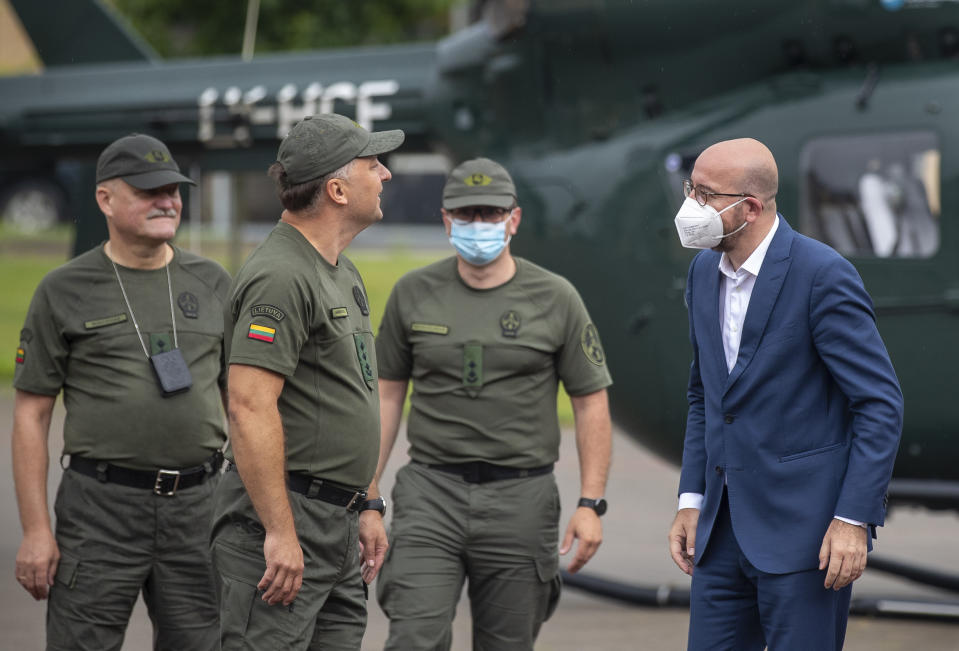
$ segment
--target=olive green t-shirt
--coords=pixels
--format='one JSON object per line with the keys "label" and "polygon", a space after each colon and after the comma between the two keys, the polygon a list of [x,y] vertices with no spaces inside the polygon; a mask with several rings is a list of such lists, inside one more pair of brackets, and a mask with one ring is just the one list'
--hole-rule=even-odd
{"label": "olive green t-shirt", "polygon": [[230,293],[230,310],[226,316],[226,327],[232,338],[227,349],[229,363],[261,367],[283,375],[285,380],[278,404],[285,436],[287,468],[347,486],[360,488],[368,486],[375,469],[379,447],[379,408],[373,340],[365,289],[358,271],[346,257],[341,255],[336,266],[329,264],[297,229],[281,221],[240,269]]}
{"label": "olive green t-shirt", "polygon": [[225,440],[220,388],[225,386],[222,315],[231,278],[217,263],[176,248],[169,266],[170,288],[165,269],[141,270],[116,266],[145,344],[152,355],[174,347],[170,290],[171,286],[178,345],[193,378],[190,390],[164,398],[152,367],[143,350],[112,266],[101,245],[47,274],[36,289],[21,334],[13,386],[32,393],[55,396],[62,390],[66,411],[63,452],[142,469],[192,467],[205,461]]}
{"label": "olive green t-shirt", "polygon": [[556,398],[560,378],[570,395],[586,395],[612,384],[599,338],[580,296],[567,280],[523,259],[516,258],[517,271],[510,281],[493,289],[472,289],[459,277],[454,256],[407,274],[397,282],[388,301],[376,343],[380,378],[414,381],[408,425],[411,458],[422,463],[441,464],[483,461],[511,467],[530,468],[554,462],[558,457],[559,437]]}

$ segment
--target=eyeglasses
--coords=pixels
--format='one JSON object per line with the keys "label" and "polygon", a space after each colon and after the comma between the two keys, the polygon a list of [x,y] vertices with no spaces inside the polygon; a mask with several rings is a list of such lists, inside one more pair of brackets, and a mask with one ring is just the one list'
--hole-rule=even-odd
{"label": "eyeglasses", "polygon": [[502,221],[512,212],[513,208],[503,208],[488,206],[468,206],[470,207],[459,208],[448,211],[453,221],[459,225],[463,225],[471,223],[477,218],[484,222],[497,223]]}
{"label": "eyeglasses", "polygon": [[713,196],[738,197],[747,197],[756,198],[752,195],[747,193],[722,193],[709,191],[704,189],[700,186],[694,186],[690,179],[683,179],[683,187],[684,197],[694,196],[695,199],[700,206],[705,206],[710,198]]}

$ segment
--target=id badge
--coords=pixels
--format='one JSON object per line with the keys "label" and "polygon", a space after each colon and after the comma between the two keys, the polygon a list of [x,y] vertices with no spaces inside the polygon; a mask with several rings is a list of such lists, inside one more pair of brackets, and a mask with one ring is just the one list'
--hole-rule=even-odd
{"label": "id badge", "polygon": [[188,390],[192,385],[192,376],[179,348],[175,348],[170,350],[152,355],[150,360],[165,398]]}

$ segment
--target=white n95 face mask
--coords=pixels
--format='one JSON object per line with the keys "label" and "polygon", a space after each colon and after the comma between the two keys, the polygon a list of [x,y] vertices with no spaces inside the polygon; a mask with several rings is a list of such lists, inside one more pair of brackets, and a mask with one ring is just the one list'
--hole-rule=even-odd
{"label": "white n95 face mask", "polygon": [[745,222],[730,233],[724,235],[721,213],[745,201],[745,197],[725,208],[721,211],[717,211],[711,206],[702,206],[692,197],[687,197],[678,212],[674,220],[681,244],[684,248],[709,249],[717,246],[722,239],[738,232],[744,228],[749,222]]}

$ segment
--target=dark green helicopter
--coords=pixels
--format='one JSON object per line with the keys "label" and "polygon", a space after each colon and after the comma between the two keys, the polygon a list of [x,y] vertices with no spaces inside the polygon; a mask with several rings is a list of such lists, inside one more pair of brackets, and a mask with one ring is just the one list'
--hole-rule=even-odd
{"label": "dark green helicopter", "polygon": [[[37,192],[78,222],[78,251],[100,240],[102,222],[89,195],[96,154],[106,142],[132,131],[146,131],[166,140],[187,170],[263,170],[273,161],[278,139],[303,115],[335,109],[377,129],[403,128],[409,136],[404,152],[440,152],[453,162],[479,154],[493,157],[512,170],[524,210],[524,226],[513,250],[567,276],[580,289],[601,332],[615,382],[610,395],[614,419],[633,438],[676,464],[681,460],[689,352],[683,290],[691,252],[679,247],[672,219],[682,200],[681,185],[701,149],[724,138],[751,136],[769,145],[780,165],[779,209],[795,229],[828,243],[853,261],[873,298],[880,327],[906,398],[906,423],[890,494],[891,501],[959,510],[959,416],[953,383],[959,362],[959,82],[959,3],[955,0],[741,0],[730,4],[701,0],[488,0],[471,3],[472,25],[435,44],[263,56],[246,63],[235,57],[162,62],[110,17],[98,0],[69,2],[51,27],[49,1],[11,0],[48,67],[41,75],[0,79],[0,202]],[[70,36],[99,33],[84,45]]]}

